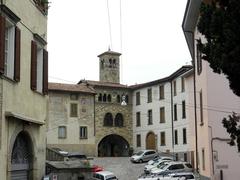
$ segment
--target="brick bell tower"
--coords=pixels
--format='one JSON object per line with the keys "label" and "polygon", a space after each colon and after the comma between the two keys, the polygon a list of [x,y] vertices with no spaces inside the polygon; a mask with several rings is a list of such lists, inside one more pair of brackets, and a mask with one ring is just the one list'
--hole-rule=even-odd
{"label": "brick bell tower", "polygon": [[99,60],[99,80],[102,82],[119,83],[120,83],[120,62],[119,64],[120,59],[121,58],[119,58],[121,54],[117,52],[114,52],[109,49],[109,50],[99,55],[98,54]]}

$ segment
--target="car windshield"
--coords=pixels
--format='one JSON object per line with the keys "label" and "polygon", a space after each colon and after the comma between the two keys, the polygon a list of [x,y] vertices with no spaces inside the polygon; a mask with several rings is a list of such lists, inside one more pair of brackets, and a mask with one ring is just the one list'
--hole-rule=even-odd
{"label": "car windshield", "polygon": [[140,151],[135,154],[138,155],[138,156],[143,154],[145,152],[142,151]]}

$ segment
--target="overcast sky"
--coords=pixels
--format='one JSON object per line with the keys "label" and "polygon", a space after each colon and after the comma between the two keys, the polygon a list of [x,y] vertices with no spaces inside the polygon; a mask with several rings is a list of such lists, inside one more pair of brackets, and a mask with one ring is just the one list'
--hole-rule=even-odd
{"label": "overcast sky", "polygon": [[[121,83],[131,85],[137,83],[147,82],[162,78],[169,75],[182,66],[190,63],[191,59],[181,27],[187,0],[111,0],[93,0],[51,0],[48,18],[48,40],[49,62],[49,81],[53,82],[72,83],[77,83],[80,79],[99,80],[99,72],[98,55],[108,50],[109,45],[113,51],[122,53],[121,60]],[[110,38],[108,11],[109,6],[109,13],[111,30],[112,44]],[[120,26],[121,22],[120,13],[122,16],[122,26]],[[122,35],[122,47],[121,44],[121,33]]]}

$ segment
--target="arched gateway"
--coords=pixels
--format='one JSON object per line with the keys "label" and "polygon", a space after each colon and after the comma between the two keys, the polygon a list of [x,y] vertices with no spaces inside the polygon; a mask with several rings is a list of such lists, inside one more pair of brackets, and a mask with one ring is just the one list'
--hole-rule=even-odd
{"label": "arched gateway", "polygon": [[29,136],[26,132],[22,131],[17,136],[14,143],[11,156],[11,180],[32,180],[32,174],[33,158],[32,142]]}
{"label": "arched gateway", "polygon": [[128,156],[129,150],[129,143],[122,137],[118,135],[113,134],[105,137],[99,142],[98,147],[98,156],[103,157],[124,157]]}

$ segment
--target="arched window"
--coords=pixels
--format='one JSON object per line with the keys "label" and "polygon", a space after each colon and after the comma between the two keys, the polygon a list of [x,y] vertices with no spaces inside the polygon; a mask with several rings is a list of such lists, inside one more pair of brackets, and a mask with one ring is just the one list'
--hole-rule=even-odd
{"label": "arched window", "polygon": [[100,93],[98,97],[98,101],[101,102],[102,100],[102,94]]}
{"label": "arched window", "polygon": [[113,59],[113,67],[116,67],[116,59]]}
{"label": "arched window", "polygon": [[125,101],[128,105],[129,100],[129,96],[127,94],[125,97]]}
{"label": "arched window", "polygon": [[102,59],[101,62],[101,68],[104,69],[104,59]]}
{"label": "arched window", "polygon": [[111,113],[106,113],[104,119],[104,126],[113,126],[113,118]]}
{"label": "arched window", "polygon": [[103,102],[106,102],[107,96],[106,98],[106,94],[104,94],[103,97]]}
{"label": "arched window", "polygon": [[117,113],[117,115],[115,117],[115,126],[118,127],[123,127],[123,123],[124,119],[123,121],[123,115],[121,113]]}
{"label": "arched window", "polygon": [[109,67],[112,68],[112,59],[109,59]]}
{"label": "arched window", "polygon": [[108,94],[107,99],[108,102],[111,102],[111,96],[112,95]]}
{"label": "arched window", "polygon": [[121,99],[120,100],[120,95],[117,95],[117,103],[120,103]]}

